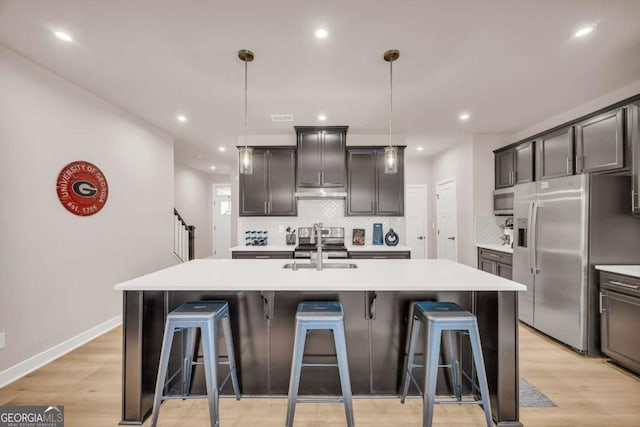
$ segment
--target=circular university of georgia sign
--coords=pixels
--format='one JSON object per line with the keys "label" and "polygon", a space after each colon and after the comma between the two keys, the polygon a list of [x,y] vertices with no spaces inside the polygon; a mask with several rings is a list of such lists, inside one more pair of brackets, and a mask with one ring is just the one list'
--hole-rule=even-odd
{"label": "circular university of georgia sign", "polygon": [[96,166],[91,163],[84,161],[75,161],[65,166],[61,171],[57,180],[57,191],[58,197],[63,206],[70,212],[76,215],[83,216],[90,216],[100,211],[105,205],[108,195],[108,183],[102,171]]}

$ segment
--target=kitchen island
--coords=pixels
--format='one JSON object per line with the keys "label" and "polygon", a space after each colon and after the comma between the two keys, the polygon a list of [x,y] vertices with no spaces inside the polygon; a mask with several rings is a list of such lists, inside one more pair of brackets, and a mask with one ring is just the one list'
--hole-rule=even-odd
{"label": "kitchen island", "polygon": [[[229,302],[240,386],[243,396],[286,396],[292,357],[296,307],[301,300],[339,300],[344,306],[349,369],[354,396],[398,396],[400,389],[413,301],[424,300],[454,301],[478,316],[494,420],[501,426],[519,426],[518,385],[517,292],[526,289],[523,285],[454,262],[443,260],[356,260],[357,268],[316,270],[308,269],[291,270],[283,268],[287,260],[207,260],[188,262],[116,285],[115,289],[123,291],[123,424],[141,424],[151,410],[164,324],[167,313],[185,301],[208,299],[223,299]],[[300,394],[339,394],[339,383],[335,368],[314,368],[303,371]],[[335,352],[329,334],[318,332],[309,336],[306,349],[312,361],[329,361]],[[202,392],[204,387],[203,373],[196,369],[192,392]],[[471,367],[468,348],[462,345],[462,362],[464,367]],[[181,363],[178,356],[171,362],[170,371],[177,372]],[[446,391],[448,386],[443,377],[438,386],[440,391]],[[231,394],[226,385],[223,394]]]}

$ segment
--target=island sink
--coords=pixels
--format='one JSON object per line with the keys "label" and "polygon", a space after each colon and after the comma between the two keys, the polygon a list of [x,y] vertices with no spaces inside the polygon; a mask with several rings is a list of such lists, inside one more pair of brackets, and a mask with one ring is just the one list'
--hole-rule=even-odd
{"label": "island sink", "polygon": [[[358,267],[356,264],[350,263],[334,263],[324,262],[322,265],[322,269],[354,269]],[[311,262],[313,263],[287,263],[282,268],[295,270],[300,269],[316,269],[318,264]]]}

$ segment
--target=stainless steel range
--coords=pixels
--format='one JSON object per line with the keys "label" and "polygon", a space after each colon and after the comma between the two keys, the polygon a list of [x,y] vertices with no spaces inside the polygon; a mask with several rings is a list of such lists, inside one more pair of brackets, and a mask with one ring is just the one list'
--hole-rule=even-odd
{"label": "stainless steel range", "polygon": [[[321,243],[322,247],[322,253],[331,259],[348,258],[348,253],[345,244],[343,227],[322,227],[321,230],[322,239]],[[313,231],[313,227],[300,227],[298,230],[298,245],[294,251],[295,258],[311,258],[317,251],[317,243]]]}

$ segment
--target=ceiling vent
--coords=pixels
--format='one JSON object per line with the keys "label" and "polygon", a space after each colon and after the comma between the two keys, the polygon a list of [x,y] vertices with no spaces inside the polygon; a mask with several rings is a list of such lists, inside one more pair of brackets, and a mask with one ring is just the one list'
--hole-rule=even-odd
{"label": "ceiling vent", "polygon": [[270,119],[274,122],[293,122],[294,120],[293,115],[291,114],[272,114]]}

